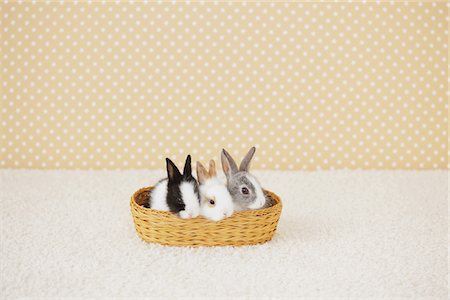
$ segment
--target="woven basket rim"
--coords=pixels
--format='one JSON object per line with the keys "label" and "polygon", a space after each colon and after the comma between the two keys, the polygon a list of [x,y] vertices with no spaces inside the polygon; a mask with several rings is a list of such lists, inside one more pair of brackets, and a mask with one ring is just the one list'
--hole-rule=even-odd
{"label": "woven basket rim", "polygon": [[[278,208],[278,207],[282,207],[281,199],[278,195],[271,191],[264,189],[263,188],[263,192],[270,195],[271,200],[275,202],[274,204],[269,207],[260,209],[252,210],[248,210],[236,212],[233,213],[233,216],[237,216],[239,215],[243,216],[258,213],[262,213],[271,211]],[[145,207],[141,205],[136,202],[137,195],[144,192],[152,190],[156,186],[150,186],[144,187],[139,189],[132,194],[131,200],[132,204],[137,206],[141,209],[145,211],[152,212],[157,212],[164,215],[178,219],[181,219],[171,212],[158,210]],[[199,216],[194,219],[200,218],[205,219],[206,218]]]}

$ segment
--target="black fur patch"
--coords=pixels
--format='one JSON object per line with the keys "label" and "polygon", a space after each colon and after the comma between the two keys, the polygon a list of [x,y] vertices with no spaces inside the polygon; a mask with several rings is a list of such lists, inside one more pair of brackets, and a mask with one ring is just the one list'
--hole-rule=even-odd
{"label": "black fur patch", "polygon": [[171,212],[177,213],[185,209],[185,205],[182,199],[181,191],[180,190],[181,180],[177,181],[179,180],[173,181],[175,180],[169,180],[168,183],[167,199],[167,203]]}
{"label": "black fur patch", "polygon": [[172,180],[168,182],[167,203],[171,212],[177,213],[185,209],[185,205],[183,201],[181,192],[180,187],[182,183],[188,183],[194,185],[194,191],[199,199],[199,190],[197,182],[192,176],[191,173],[187,175],[183,175],[179,180]]}
{"label": "black fur patch", "polygon": [[177,213],[185,209],[185,204],[182,198],[182,195],[180,189],[181,184],[186,182],[194,186],[194,190],[199,200],[199,191],[198,184],[196,180],[192,175],[191,166],[191,158],[188,154],[185,164],[184,169],[182,176],[177,168],[170,159],[166,159],[167,163],[167,169],[169,177],[168,184],[167,199],[167,204],[171,212]]}

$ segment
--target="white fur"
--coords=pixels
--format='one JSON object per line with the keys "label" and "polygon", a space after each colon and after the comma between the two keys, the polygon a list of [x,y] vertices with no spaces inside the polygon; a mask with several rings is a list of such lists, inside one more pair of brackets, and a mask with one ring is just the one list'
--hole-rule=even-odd
{"label": "white fur", "polygon": [[150,205],[151,209],[166,211],[170,211],[169,206],[168,208],[166,197],[167,199],[167,190],[168,180],[166,179],[158,183],[151,192],[150,195]]}
{"label": "white fur", "polygon": [[247,207],[250,209],[258,209],[262,208],[265,204],[266,200],[262,190],[262,188],[258,181],[252,176],[246,176],[253,185],[255,187],[256,195],[256,199],[252,204]]}
{"label": "white fur", "polygon": [[[201,215],[213,221],[219,221],[227,217],[230,217],[233,213],[233,203],[232,198],[226,187],[217,177],[213,177],[206,180],[199,188],[201,197],[200,212]],[[211,208],[208,204],[207,199],[212,199],[212,197],[215,201],[215,205]]]}
{"label": "white fur", "polygon": [[233,202],[234,207],[234,211],[237,212],[247,210],[247,208],[243,207],[240,205],[238,204],[240,203]]}
{"label": "white fur", "polygon": [[199,199],[196,193],[195,194],[194,186],[192,183],[184,182],[180,184],[180,190],[183,201],[185,205],[185,210],[179,212],[179,216],[184,219],[189,218],[194,218],[198,216],[200,212],[200,208]]}

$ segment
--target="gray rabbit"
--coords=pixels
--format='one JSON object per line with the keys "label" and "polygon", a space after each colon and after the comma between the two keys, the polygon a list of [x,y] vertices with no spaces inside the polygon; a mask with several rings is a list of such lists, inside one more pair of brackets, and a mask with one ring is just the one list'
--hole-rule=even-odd
{"label": "gray rabbit", "polygon": [[252,147],[244,157],[238,170],[236,163],[229,153],[224,149],[222,149],[221,157],[222,167],[227,180],[227,187],[233,199],[234,209],[236,211],[264,208],[270,206],[270,201],[265,196],[259,182],[256,177],[249,173],[250,162],[257,148]]}

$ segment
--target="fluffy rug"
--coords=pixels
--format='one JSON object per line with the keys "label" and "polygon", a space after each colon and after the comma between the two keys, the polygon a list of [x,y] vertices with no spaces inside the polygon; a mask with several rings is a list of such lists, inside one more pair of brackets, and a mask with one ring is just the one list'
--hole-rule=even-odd
{"label": "fluffy rug", "polygon": [[129,208],[129,198],[136,189],[150,185],[164,174],[160,171],[21,171],[1,170],[1,218],[1,298],[59,298],[63,297],[128,298],[236,298],[247,299],[276,298],[383,298],[446,299],[448,288],[448,171],[343,171],[321,172],[255,172],[264,186],[280,195],[285,203],[277,232],[271,242],[258,246],[214,248],[177,248],[143,243],[135,233]]}

